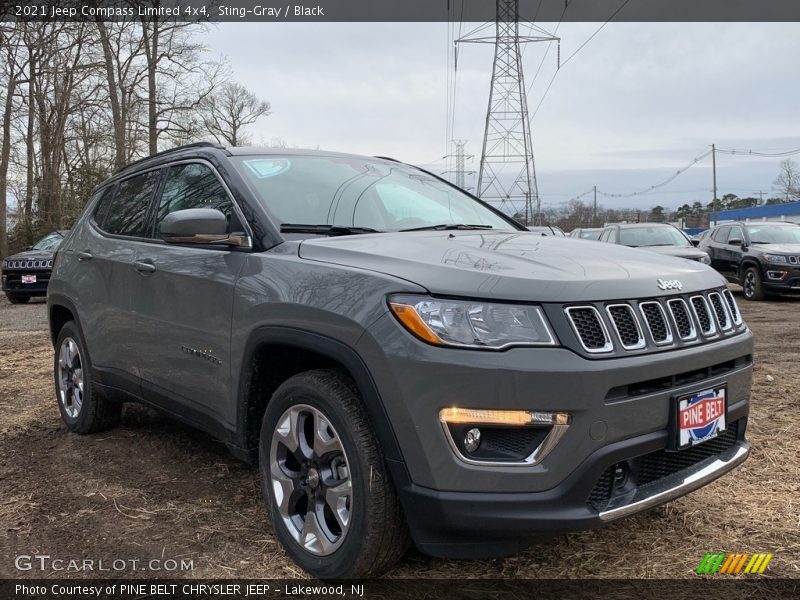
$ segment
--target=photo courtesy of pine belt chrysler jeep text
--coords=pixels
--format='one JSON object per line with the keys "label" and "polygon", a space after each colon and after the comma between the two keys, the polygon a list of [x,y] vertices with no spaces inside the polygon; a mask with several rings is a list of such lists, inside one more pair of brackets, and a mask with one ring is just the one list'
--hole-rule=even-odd
{"label": "photo courtesy of pine belt chrysler jeep text", "polygon": [[324,152],[236,148],[200,143],[167,151],[128,165],[98,187],[56,255],[47,299],[54,354],[55,389],[62,418],[71,432],[89,433],[117,424],[124,401],[137,401],[158,408],[223,440],[235,455],[258,465],[264,499],[275,536],[300,567],[322,579],[380,574],[400,558],[412,542],[423,552],[444,557],[488,557],[508,554],[553,534],[599,526],[679,497],[736,468],[749,454],[745,438],[752,373],[752,337],[722,276],[704,264],[610,244],[533,234],[504,214],[432,174],[394,160]]}

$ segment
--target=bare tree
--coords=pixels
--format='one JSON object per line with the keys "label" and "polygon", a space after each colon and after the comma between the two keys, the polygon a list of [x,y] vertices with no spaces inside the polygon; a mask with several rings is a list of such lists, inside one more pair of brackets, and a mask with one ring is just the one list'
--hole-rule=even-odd
{"label": "bare tree", "polygon": [[269,103],[261,100],[243,85],[237,82],[226,82],[219,91],[208,96],[202,104],[203,116],[203,124],[207,132],[218,142],[233,146],[242,145],[249,143],[249,136],[243,131],[245,127],[254,123],[260,118],[270,115],[271,107]]}
{"label": "bare tree", "polygon": [[800,200],[800,168],[792,159],[787,159],[780,163],[780,172],[773,184],[775,190],[781,194],[786,202],[794,200]]}

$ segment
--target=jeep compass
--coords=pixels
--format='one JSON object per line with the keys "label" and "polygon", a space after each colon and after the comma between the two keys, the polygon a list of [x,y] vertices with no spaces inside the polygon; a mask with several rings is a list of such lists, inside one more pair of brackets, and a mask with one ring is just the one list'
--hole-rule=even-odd
{"label": "jeep compass", "polygon": [[745,439],[752,371],[752,337],[722,276],[706,265],[616,245],[533,234],[500,211],[426,171],[393,160],[327,152],[223,147],[203,142],[157,154],[123,168],[98,187],[56,257],[48,294],[57,405],[68,430],[85,435],[118,424],[124,401],[143,402],[220,438],[235,455],[258,465],[263,497],[275,537],[301,567],[320,579],[378,575],[398,560],[412,541],[422,552],[445,557],[500,557],[555,533],[601,526],[681,496],[736,468],[750,452]]}

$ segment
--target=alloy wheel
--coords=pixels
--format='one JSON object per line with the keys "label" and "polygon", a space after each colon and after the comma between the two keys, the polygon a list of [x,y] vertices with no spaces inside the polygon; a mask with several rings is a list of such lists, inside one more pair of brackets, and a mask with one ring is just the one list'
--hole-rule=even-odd
{"label": "alloy wheel", "polygon": [[63,340],[59,350],[58,369],[59,399],[67,416],[72,419],[77,419],[80,413],[83,402],[84,392],[84,385],[83,366],[79,348],[76,342],[72,338],[68,337]]}
{"label": "alloy wheel", "polygon": [[290,407],[282,414],[273,433],[270,451],[270,469],[272,489],[281,519],[294,540],[307,551],[318,556],[330,555],[337,550],[344,540],[350,527],[353,507],[352,487],[347,456],[340,438],[330,421],[322,412],[311,406],[301,404]]}
{"label": "alloy wheel", "polygon": [[750,298],[754,295],[756,283],[755,278],[755,273],[751,270],[746,273],[743,287],[743,291],[746,297]]}

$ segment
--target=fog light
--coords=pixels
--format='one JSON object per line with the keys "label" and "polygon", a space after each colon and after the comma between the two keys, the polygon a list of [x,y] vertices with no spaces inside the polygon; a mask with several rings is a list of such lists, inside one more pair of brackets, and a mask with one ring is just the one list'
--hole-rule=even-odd
{"label": "fog light", "polygon": [[468,430],[465,436],[464,441],[464,448],[466,452],[471,453],[475,452],[480,445],[481,437],[481,431],[477,428],[473,428]]}
{"label": "fog light", "polygon": [[623,487],[627,483],[628,475],[628,470],[626,464],[620,463],[616,465],[614,472],[613,485],[615,489],[619,489]]}
{"label": "fog light", "polygon": [[767,271],[767,274],[770,279],[775,280],[780,280],[784,278],[787,273],[782,271]]}

